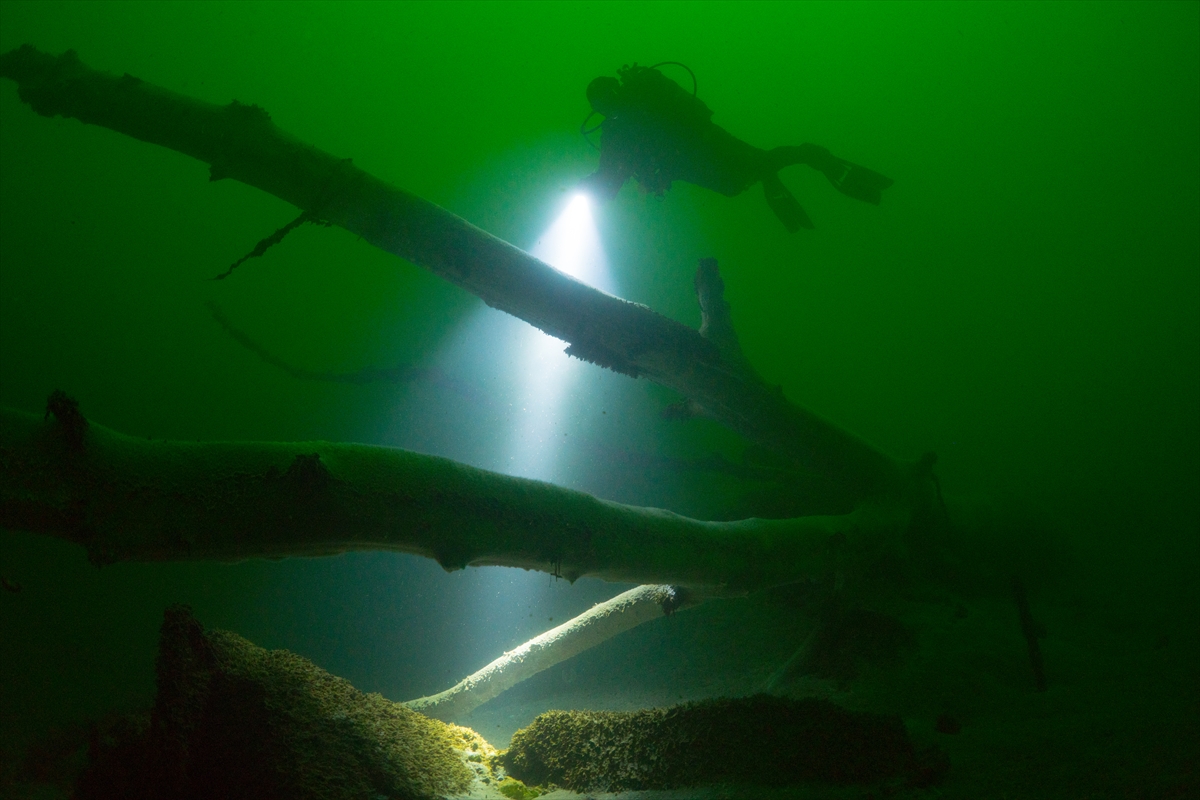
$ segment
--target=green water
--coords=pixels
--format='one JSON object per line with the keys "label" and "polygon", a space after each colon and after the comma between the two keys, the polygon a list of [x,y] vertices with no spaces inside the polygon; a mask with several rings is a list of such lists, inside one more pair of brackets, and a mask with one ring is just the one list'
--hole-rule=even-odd
{"label": "green water", "polygon": [[[619,293],[693,327],[700,322],[691,281],[697,258],[719,258],[738,333],[749,361],[791,398],[904,460],[933,449],[947,495],[984,496],[1048,520],[1072,570],[1046,602],[1048,672],[1073,699],[1028,711],[1039,730],[1084,743],[1049,755],[1007,722],[951,756],[989,776],[972,785],[971,767],[958,767],[946,791],[956,796],[1036,796],[1021,779],[983,763],[984,740],[1015,764],[1039,751],[1063,774],[1088,775],[1115,756],[1085,737],[1077,708],[1094,702],[1081,686],[1103,687],[1109,723],[1122,736],[1157,735],[1119,777],[1037,796],[1156,796],[1138,781],[1154,751],[1173,764],[1198,742],[1197,661],[1200,543],[1200,3],[746,4],[22,3],[0,2],[0,52],[28,42],[51,54],[74,48],[90,67],[133,76],[212,103],[258,103],[280,127],[521,247],[531,246],[598,158],[579,134],[588,82],[627,63],[686,62],[718,124],[761,148],[812,141],[895,179],[878,208],[849,200],[803,166],[782,173],[817,228],[787,235],[755,189],[733,199],[680,183],[660,200],[629,186],[597,219]],[[0,79],[0,404],[37,412],[56,387],[78,398],[86,416],[124,433],[155,438],[355,441],[405,446],[498,469],[514,416],[430,383],[351,385],[295,379],[238,344],[212,320],[207,300],[278,357],[310,370],[349,372],[368,366],[442,364],[483,305],[465,292],[338,229],[307,226],[221,284],[206,281],[297,212],[288,204],[234,181],[209,182],[205,164],[97,127],[34,115]],[[205,625],[230,628],[265,646],[291,648],[365,689],[399,700],[440,690],[530,636],[623,588],[496,569],[447,574],[430,561],[385,554],[267,563],[88,566],[80,549],[23,533],[0,534],[0,572],[24,590],[0,595],[0,739],[22,743],[57,725],[150,703],[158,619],[168,602],[190,602]],[[561,482],[625,502],[711,517],[726,513],[737,491],[726,478],[669,465],[716,451],[738,460],[745,443],[709,421],[667,422],[658,415],[675,395],[612,374],[584,376],[559,453]],[[589,680],[612,691],[664,684],[704,661],[718,629],[734,636],[754,614],[745,604],[610,649],[545,681],[547,690]],[[797,644],[764,622],[768,634],[720,657],[707,686],[722,686],[722,669],[770,671]],[[987,651],[986,626],[951,645],[932,626],[923,646]],[[879,703],[919,723],[932,705],[907,707],[902,686]],[[516,713],[479,730],[501,743],[522,720]],[[487,383],[466,359],[457,376],[487,396]],[[994,614],[1012,627],[1015,669],[1022,668],[1019,636],[1007,606]],[[1120,686],[1158,692],[1140,707]]]}

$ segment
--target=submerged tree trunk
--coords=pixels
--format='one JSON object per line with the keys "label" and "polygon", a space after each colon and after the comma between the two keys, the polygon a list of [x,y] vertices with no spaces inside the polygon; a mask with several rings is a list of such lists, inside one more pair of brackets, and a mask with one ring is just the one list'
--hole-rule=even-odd
{"label": "submerged tree trunk", "polygon": [[[27,45],[0,55],[0,75],[18,82],[19,96],[41,115],[72,117],[186,154],[210,164],[212,179],[231,178],[262,189],[304,210],[310,217],[343,227],[371,244],[428,269],[499,308],[569,343],[572,355],[633,376],[642,376],[680,392],[703,410],[750,439],[790,457],[805,468],[837,480],[857,501],[894,490],[906,478],[902,466],[861,440],[787,400],[778,387],[768,386],[729,345],[737,345],[727,324],[727,336],[704,336],[643,306],[616,298],[586,285],[433,204],[387,184],[351,164],[296,139],[275,126],[262,108],[237,102],[221,107],[156,87],[127,74],[119,78],[87,68],[71,50],[56,58]],[[712,307],[720,314],[724,305],[718,294]]]}
{"label": "submerged tree trunk", "polygon": [[910,517],[903,503],[871,506],[846,515],[707,523],[663,510],[622,505],[551,484],[493,473],[444,459],[393,448],[321,442],[291,443],[172,442],[129,437],[88,422],[60,400],[50,403],[56,418],[48,420],[14,410],[0,410],[0,527],[54,535],[84,545],[92,562],[187,560],[324,555],[353,550],[392,550],[432,557],[448,570],[473,565],[500,565],[542,570],[573,580],[584,575],[622,582],[682,585],[711,594],[741,593],[838,569],[896,541]]}

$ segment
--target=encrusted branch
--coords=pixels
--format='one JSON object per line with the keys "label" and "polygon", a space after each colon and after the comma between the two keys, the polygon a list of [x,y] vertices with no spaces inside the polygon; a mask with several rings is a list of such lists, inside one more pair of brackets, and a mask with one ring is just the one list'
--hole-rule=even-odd
{"label": "encrusted branch", "polygon": [[173,442],[129,437],[67,414],[45,418],[0,408],[0,527],[59,536],[85,546],[92,562],[309,556],[365,549],[403,551],[433,558],[448,570],[473,565],[506,565],[546,571],[572,580],[587,575],[624,583],[685,585],[705,594],[739,593],[845,568],[898,540],[911,515],[904,502],[873,505],[843,516],[813,516],[790,520],[698,521],[663,510],[622,505],[545,483],[488,472],[445,459],[392,448],[335,443]]}
{"label": "encrusted branch", "polygon": [[56,58],[27,45],[0,55],[0,75],[18,82],[20,97],[39,115],[71,117],[184,153],[210,164],[212,179],[232,178],[272,194],[298,207],[309,217],[343,227],[369,243],[426,268],[499,308],[571,344],[568,353],[595,363],[672,388],[749,439],[784,454],[807,469],[834,480],[861,500],[894,490],[907,470],[863,441],[786,400],[779,388],[767,385],[725,347],[732,331],[726,320],[704,336],[645,307],[606,294],[584,284],[431,203],[389,185],[351,164],[301,141],[276,127],[262,108],[235,102],[220,107],[157,87],[129,75],[117,77],[89,69],[71,50]]}
{"label": "encrusted branch", "polygon": [[407,706],[424,714],[445,721],[461,719],[474,709],[520,682],[548,668],[630,629],[674,611],[689,602],[686,592],[671,586],[643,585],[627,591],[532,639],[505,654],[444,692],[406,702]]}

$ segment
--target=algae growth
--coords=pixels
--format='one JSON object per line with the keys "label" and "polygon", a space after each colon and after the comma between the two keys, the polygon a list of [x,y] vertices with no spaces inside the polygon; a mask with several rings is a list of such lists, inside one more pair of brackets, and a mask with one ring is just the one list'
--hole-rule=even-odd
{"label": "algae growth", "polygon": [[614,791],[679,788],[727,782],[779,786],[807,781],[846,784],[898,779],[913,787],[939,782],[949,765],[940,751],[917,752],[898,716],[850,712],[822,699],[796,700],[764,695],[746,698],[725,698],[632,712],[550,711],[514,735],[511,748],[497,759],[514,776],[532,784],[554,783],[579,791]]}
{"label": "algae growth", "polygon": [[158,693],[148,728],[138,747],[137,736],[93,764],[82,782],[84,798],[255,798],[278,797],[319,799],[385,797],[400,800],[425,800],[468,791],[476,773],[468,767],[467,754],[491,748],[471,730],[430,719],[375,694],[365,694],[292,652],[263,649],[232,633],[218,630],[205,631],[185,606],[168,608],[163,624],[157,668]]}

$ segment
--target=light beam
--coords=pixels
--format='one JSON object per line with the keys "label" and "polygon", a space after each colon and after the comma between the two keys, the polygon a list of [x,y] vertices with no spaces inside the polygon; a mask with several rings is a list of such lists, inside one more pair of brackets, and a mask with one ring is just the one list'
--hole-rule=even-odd
{"label": "light beam", "polygon": [[[515,415],[504,471],[510,474],[553,481],[558,452],[564,442],[565,410],[561,401],[567,390],[578,380],[581,364],[563,353],[565,343],[526,325],[513,340],[514,368],[520,376],[513,408]],[[587,196],[578,194],[571,198],[565,209],[533,245],[531,252],[546,263],[586,283],[606,291],[612,291],[611,280]]]}

